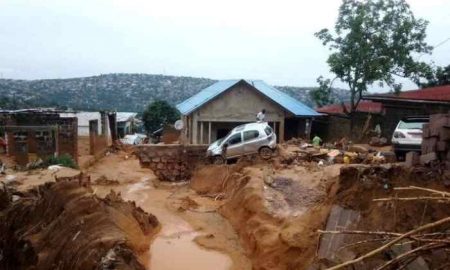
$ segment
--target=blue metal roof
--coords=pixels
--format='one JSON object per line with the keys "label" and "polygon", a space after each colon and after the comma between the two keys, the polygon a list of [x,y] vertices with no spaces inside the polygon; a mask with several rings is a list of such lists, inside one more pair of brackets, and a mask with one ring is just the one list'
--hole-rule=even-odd
{"label": "blue metal roof", "polygon": [[244,81],[251,85],[262,94],[296,116],[318,116],[322,115],[301,102],[281,91],[271,86],[260,80],[221,80],[199,92],[176,106],[179,111],[184,115],[187,115],[194,111],[220,94],[229,89],[240,81]]}

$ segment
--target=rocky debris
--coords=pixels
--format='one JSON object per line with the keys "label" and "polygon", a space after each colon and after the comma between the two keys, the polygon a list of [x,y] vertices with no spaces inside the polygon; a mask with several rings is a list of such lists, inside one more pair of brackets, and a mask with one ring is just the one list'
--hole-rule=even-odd
{"label": "rocky debris", "polygon": [[369,145],[372,146],[380,147],[388,145],[388,140],[384,137],[371,137],[370,142],[369,140]]}
{"label": "rocky debris", "polygon": [[139,256],[148,249],[151,238],[158,231],[159,223],[155,216],[146,213],[133,202],[125,202],[119,194],[111,193],[103,199],[94,195],[90,187],[89,178],[81,174],[75,177],[65,178],[57,178],[55,182],[49,182],[28,191],[20,194],[20,198],[12,203],[11,189],[0,189],[1,212],[0,217],[0,253],[2,257],[0,264],[0,269],[146,269],[139,260]]}
{"label": "rocky debris", "polygon": [[279,145],[279,156],[275,159],[282,164],[291,165],[305,165],[305,162],[316,162],[321,165],[329,165],[338,163],[351,164],[374,164],[391,163],[396,162],[396,158],[395,153],[388,151],[379,151],[379,152],[372,150],[360,145],[348,145],[342,149],[338,149],[330,146],[330,148],[320,147],[314,147],[308,144],[304,144],[300,146],[290,145]]}

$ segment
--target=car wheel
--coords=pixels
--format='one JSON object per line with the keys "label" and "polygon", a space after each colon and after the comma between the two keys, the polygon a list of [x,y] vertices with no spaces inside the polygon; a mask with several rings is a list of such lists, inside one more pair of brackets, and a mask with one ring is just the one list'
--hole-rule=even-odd
{"label": "car wheel", "polygon": [[213,159],[213,164],[217,165],[221,165],[225,163],[225,159],[221,156],[214,156]]}
{"label": "car wheel", "polygon": [[262,147],[259,151],[259,155],[264,159],[268,159],[272,157],[273,151],[271,148],[267,147]]}

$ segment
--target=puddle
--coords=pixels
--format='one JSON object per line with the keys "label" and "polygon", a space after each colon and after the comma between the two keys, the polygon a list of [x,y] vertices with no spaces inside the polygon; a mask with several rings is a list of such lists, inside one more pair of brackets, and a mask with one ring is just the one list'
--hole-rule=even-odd
{"label": "puddle", "polygon": [[136,183],[128,186],[123,195],[128,200],[133,200],[137,202],[140,207],[156,216],[162,225],[161,231],[154,239],[150,248],[151,257],[148,266],[150,270],[208,270],[212,269],[219,270],[226,270],[231,268],[232,264],[230,257],[217,251],[205,249],[196,244],[192,239],[201,234],[194,230],[189,223],[166,208],[167,197],[172,193],[166,190],[156,189],[150,186],[148,179]]}

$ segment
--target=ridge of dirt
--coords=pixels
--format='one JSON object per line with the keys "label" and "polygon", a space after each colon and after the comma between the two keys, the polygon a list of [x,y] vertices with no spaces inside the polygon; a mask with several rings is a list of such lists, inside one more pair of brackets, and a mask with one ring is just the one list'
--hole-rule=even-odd
{"label": "ridge of dirt", "polygon": [[[276,170],[271,168],[271,164],[264,163],[242,164],[238,163],[230,166],[209,166],[202,168],[195,173],[191,181],[190,187],[199,193],[217,200],[225,199],[217,211],[228,220],[239,235],[241,245],[252,263],[252,269],[304,269],[313,258],[318,240],[316,230],[322,227],[329,211],[327,192],[333,180],[337,180],[340,166],[331,166],[327,169],[301,168],[285,168],[278,166]],[[206,236],[199,240],[205,241]]]}
{"label": "ridge of dirt", "polygon": [[[64,179],[46,183],[24,192],[17,192],[6,186],[0,190],[0,197],[9,199],[2,199],[0,209],[4,209],[0,213],[0,249],[2,256],[0,263],[0,269],[146,269],[139,259],[139,255],[147,251],[152,237],[158,230],[160,225],[155,216],[146,213],[133,202],[126,202],[117,194],[112,192],[104,198],[100,198],[93,194],[88,182],[83,182],[81,178]],[[20,197],[12,201],[12,194]]]}

